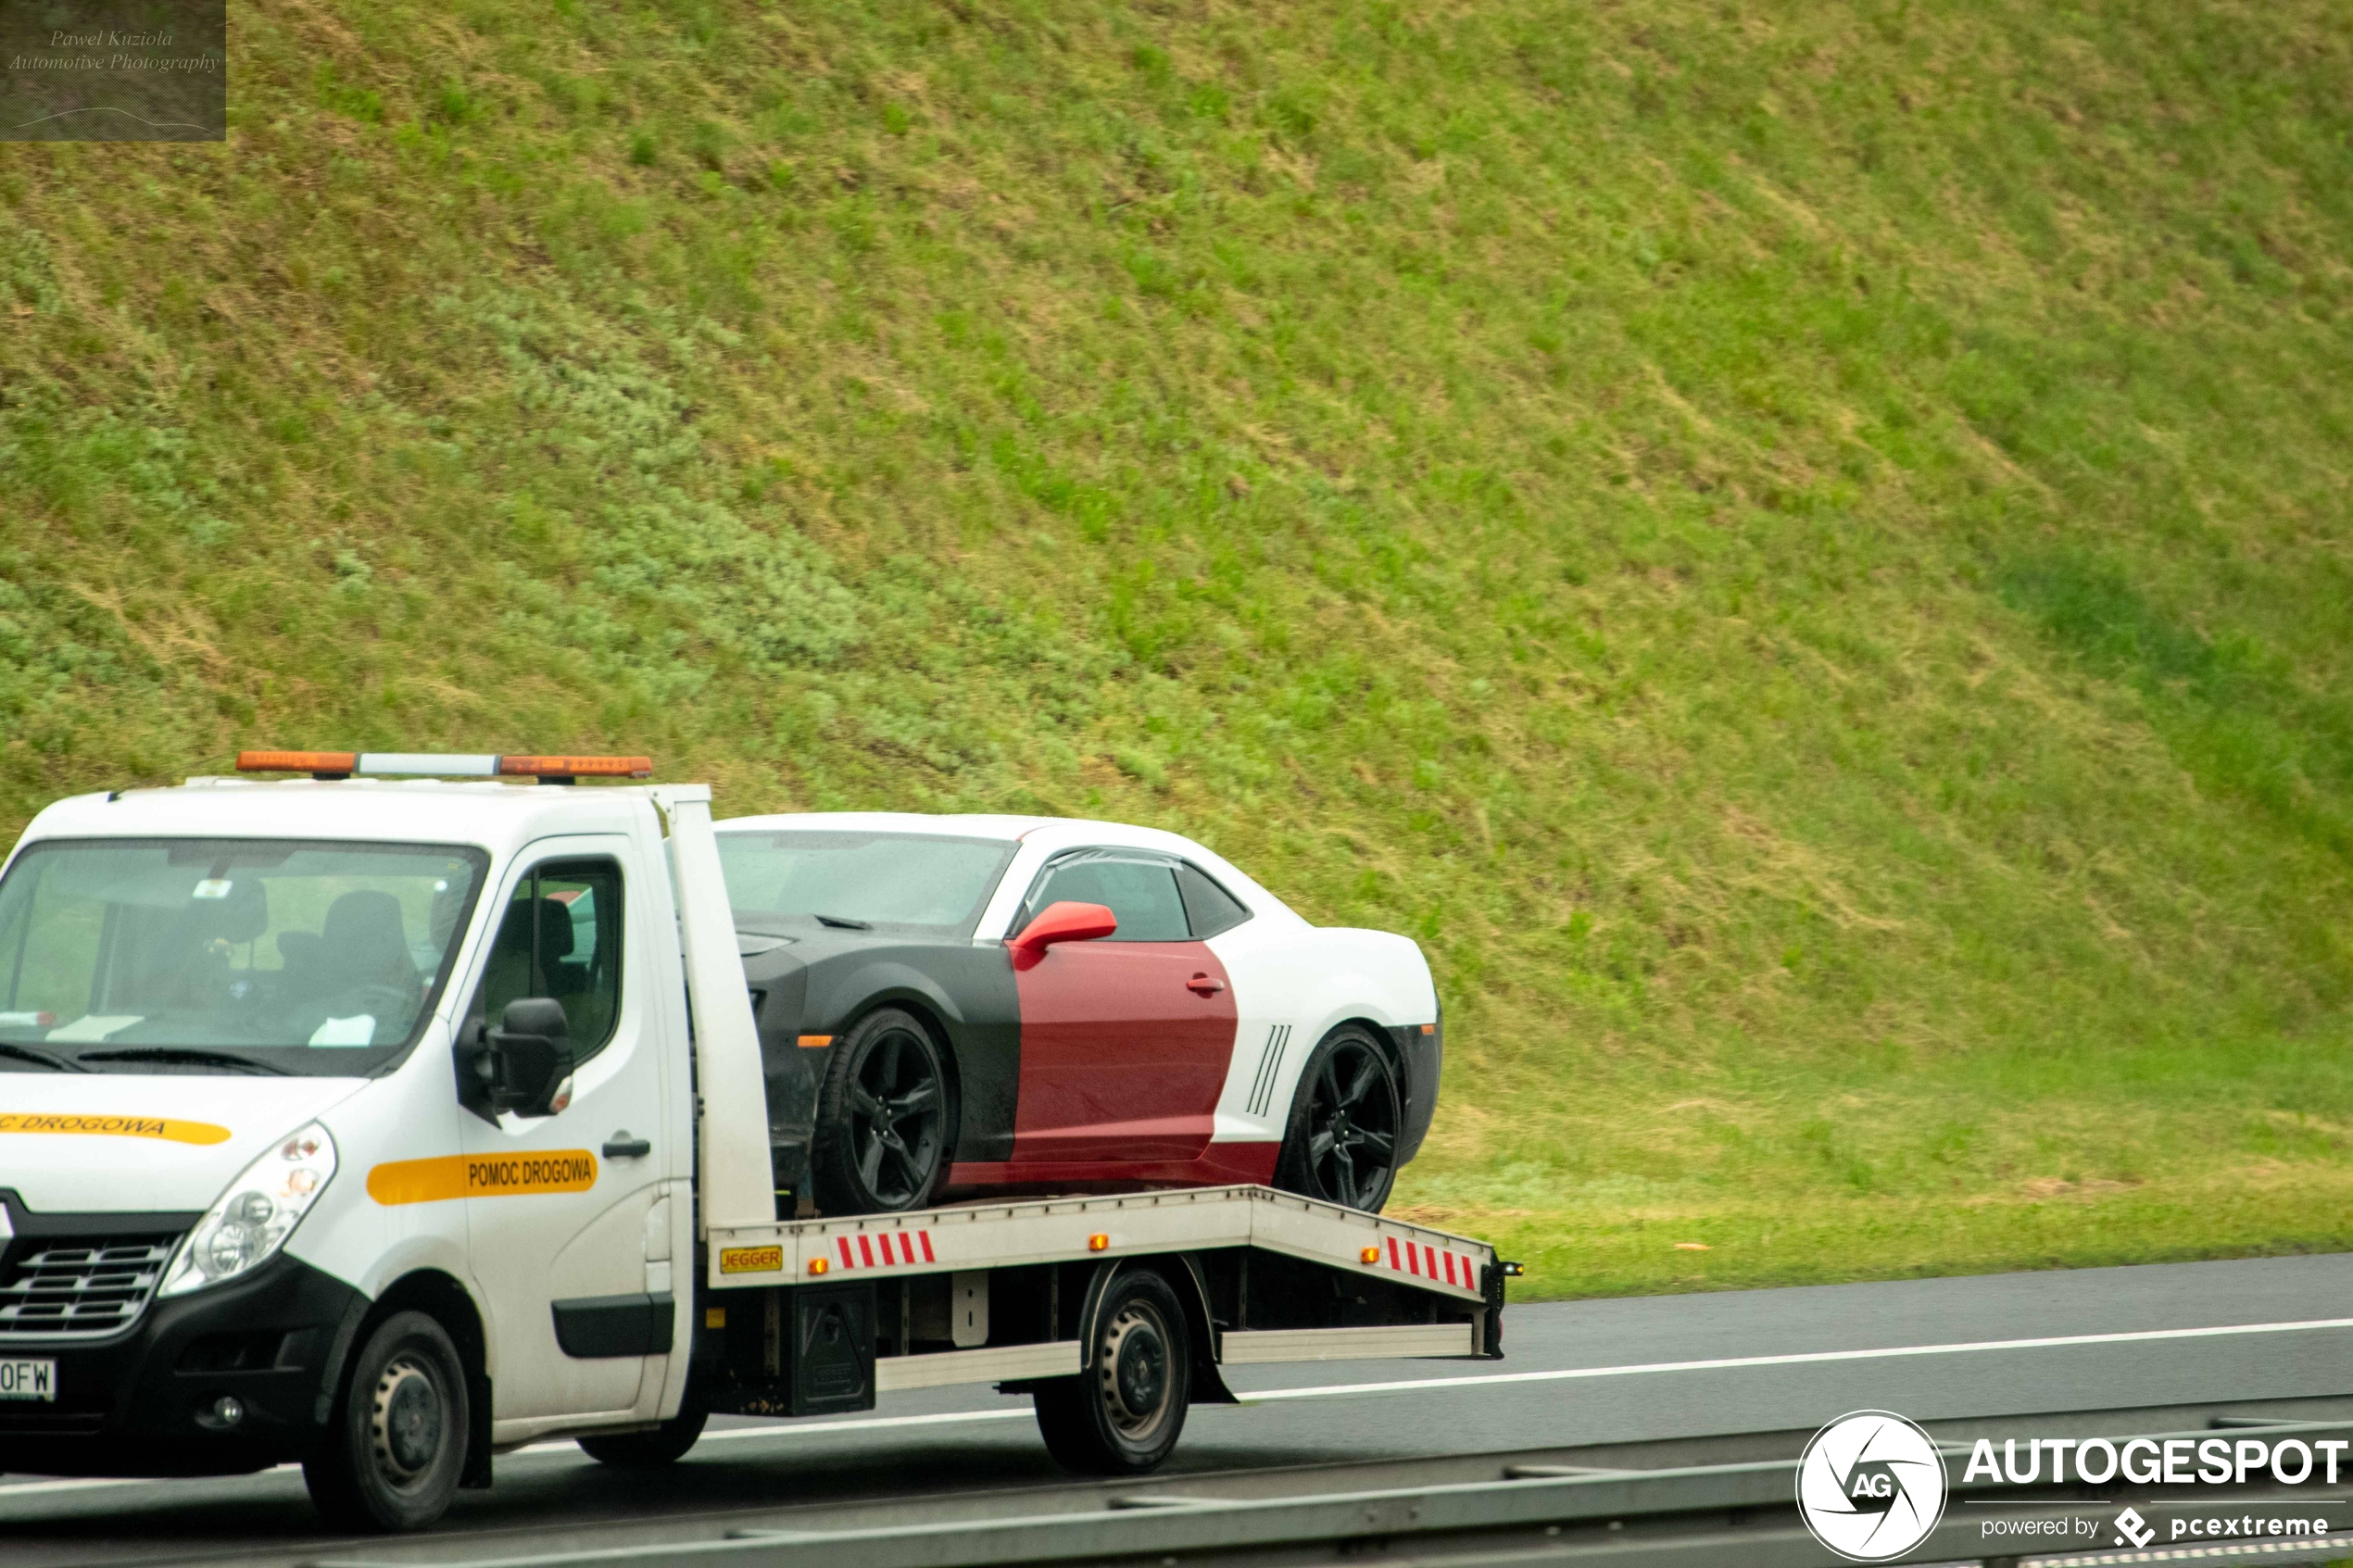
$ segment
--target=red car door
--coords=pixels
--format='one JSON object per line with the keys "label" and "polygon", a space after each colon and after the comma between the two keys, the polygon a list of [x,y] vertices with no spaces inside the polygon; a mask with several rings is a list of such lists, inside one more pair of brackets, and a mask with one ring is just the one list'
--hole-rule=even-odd
{"label": "red car door", "polygon": [[1024,921],[1054,902],[1072,901],[1107,906],[1120,923],[1111,937],[1057,944],[1015,975],[1022,1016],[1013,1161],[1103,1167],[1055,1173],[1069,1179],[1117,1179],[1126,1167],[1198,1159],[1206,1149],[1234,1045],[1238,1016],[1227,973],[1205,942],[1192,939],[1171,862],[1133,851],[1088,849],[1051,862],[1025,907]]}

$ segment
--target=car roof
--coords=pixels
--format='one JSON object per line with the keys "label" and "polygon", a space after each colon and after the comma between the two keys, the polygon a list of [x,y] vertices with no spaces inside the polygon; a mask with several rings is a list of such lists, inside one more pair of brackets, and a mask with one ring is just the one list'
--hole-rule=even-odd
{"label": "car roof", "polygon": [[811,812],[731,818],[713,824],[718,833],[775,831],[888,833],[972,838],[1011,843],[1085,844],[1154,849],[1176,854],[1199,853],[1202,847],[1180,835],[1153,828],[1086,819],[972,813],[853,812]]}

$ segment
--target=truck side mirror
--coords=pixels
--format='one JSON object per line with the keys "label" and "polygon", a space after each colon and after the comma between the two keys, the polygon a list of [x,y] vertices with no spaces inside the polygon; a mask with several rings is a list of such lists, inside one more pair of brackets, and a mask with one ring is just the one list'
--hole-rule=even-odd
{"label": "truck side mirror", "polygon": [[546,997],[526,997],[509,1002],[499,1026],[487,1031],[488,1096],[494,1114],[510,1111],[522,1117],[544,1117],[560,1111],[569,1100],[573,1062],[566,1017],[560,1003]]}

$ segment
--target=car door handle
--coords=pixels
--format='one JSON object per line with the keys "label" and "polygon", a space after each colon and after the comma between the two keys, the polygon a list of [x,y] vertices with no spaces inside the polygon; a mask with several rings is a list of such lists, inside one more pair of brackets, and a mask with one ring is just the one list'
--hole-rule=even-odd
{"label": "car door handle", "polygon": [[633,1137],[625,1129],[618,1132],[605,1142],[601,1150],[603,1157],[609,1160],[643,1158],[652,1152],[652,1145],[649,1140]]}
{"label": "car door handle", "polygon": [[1197,973],[1186,983],[1189,989],[1204,997],[1212,997],[1226,990],[1226,983],[1203,973]]}

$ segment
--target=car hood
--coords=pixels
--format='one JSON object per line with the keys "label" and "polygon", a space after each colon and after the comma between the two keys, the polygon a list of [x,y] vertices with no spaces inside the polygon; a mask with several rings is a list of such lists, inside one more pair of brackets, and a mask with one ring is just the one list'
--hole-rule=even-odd
{"label": "car hood", "polygon": [[277,1140],[361,1087],[366,1079],[333,1077],[269,1078],[246,1075],[9,1073],[0,1074],[0,1189],[13,1189],[25,1208],[36,1212],[170,1212],[206,1210],[244,1167]]}

